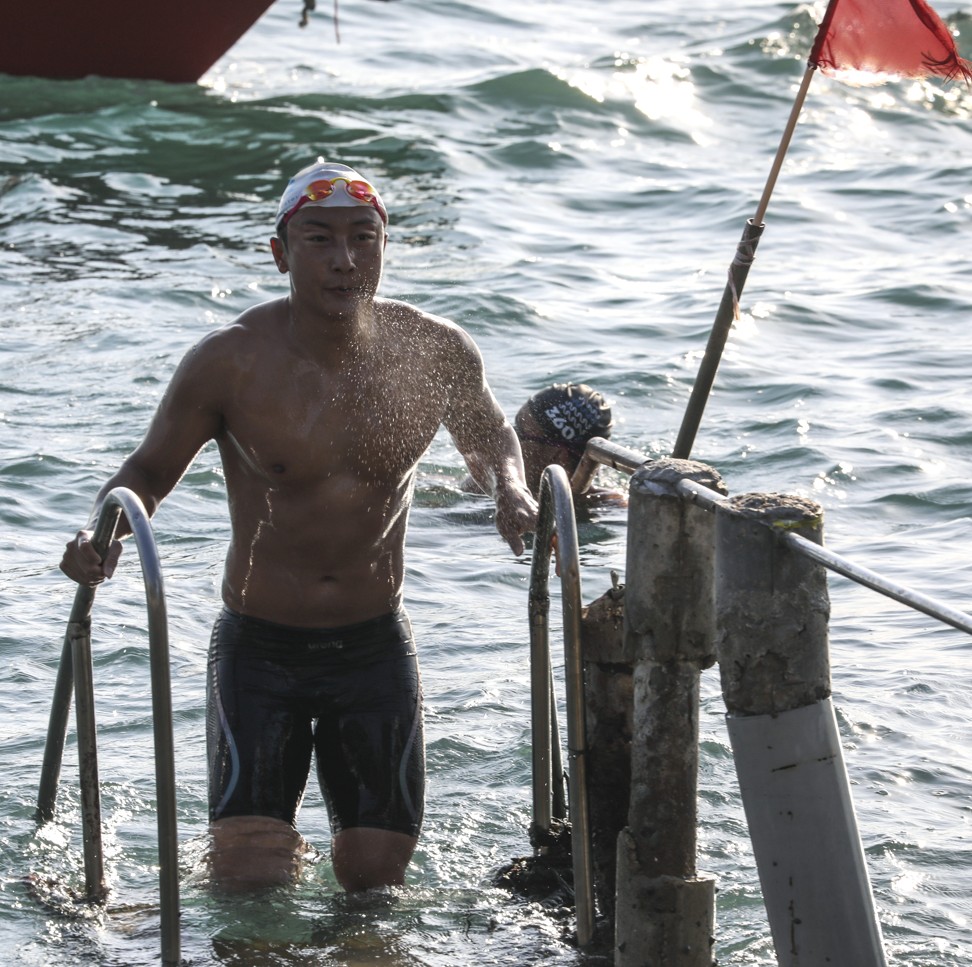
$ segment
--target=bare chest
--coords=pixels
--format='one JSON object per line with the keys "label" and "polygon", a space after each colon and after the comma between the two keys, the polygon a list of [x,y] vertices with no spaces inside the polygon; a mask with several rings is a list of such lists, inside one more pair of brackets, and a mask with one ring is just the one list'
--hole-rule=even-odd
{"label": "bare chest", "polygon": [[390,360],[386,365],[352,374],[329,374],[309,364],[281,368],[233,388],[224,411],[226,453],[241,460],[247,469],[276,483],[315,484],[334,478],[353,478],[372,484],[395,486],[409,473],[429,445],[444,418],[447,400],[445,388],[428,372]]}

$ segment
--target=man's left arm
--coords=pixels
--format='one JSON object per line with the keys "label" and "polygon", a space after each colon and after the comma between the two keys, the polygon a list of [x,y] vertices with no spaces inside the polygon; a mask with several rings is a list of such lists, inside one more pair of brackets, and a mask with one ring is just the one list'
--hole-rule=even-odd
{"label": "man's left arm", "polygon": [[537,504],[526,484],[519,441],[486,382],[482,359],[478,349],[467,334],[459,330],[457,334],[459,341],[453,362],[449,407],[444,423],[480,486],[495,499],[496,507],[496,528],[515,554],[520,555],[524,551],[523,534],[534,531],[536,524]]}

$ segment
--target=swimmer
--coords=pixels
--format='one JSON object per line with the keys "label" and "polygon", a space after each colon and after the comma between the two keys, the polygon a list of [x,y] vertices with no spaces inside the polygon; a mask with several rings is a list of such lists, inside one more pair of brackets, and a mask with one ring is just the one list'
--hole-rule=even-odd
{"label": "swimmer", "polygon": [[[521,444],[527,484],[535,497],[538,492],[542,473],[547,466],[559,465],[571,476],[580,462],[588,442],[595,437],[610,438],[613,426],[612,412],[603,395],[588,385],[568,382],[549,386],[531,396],[519,409],[514,420],[514,429]],[[626,503],[625,495],[619,491],[603,488],[591,487],[582,494],[576,494],[574,500],[586,503]],[[469,464],[470,473],[461,484],[461,490],[472,493],[491,493],[490,475],[474,464]]]}
{"label": "swimmer", "polygon": [[423,820],[425,769],[421,688],[415,638],[403,603],[404,545],[417,465],[442,424],[461,453],[492,480],[497,530],[516,555],[524,553],[523,536],[535,527],[537,506],[526,484],[519,442],[489,387],[479,349],[463,328],[405,303],[379,297],[389,215],[373,182],[345,165],[319,160],[291,178],[279,202],[270,248],[277,270],[289,278],[288,295],[252,307],[193,346],[176,369],[143,440],[99,491],[90,521],[67,545],[60,567],[70,579],[92,588],[112,575],[122,547],[116,540],[102,560],[90,540],[103,497],[114,487],[129,487],[152,515],[209,440],[217,443],[225,476],[231,531],[221,590],[222,604],[209,645],[207,713],[212,882],[232,892],[295,881],[306,844],[297,830],[297,816],[312,760],[328,807],[333,867],[338,882],[348,891],[403,884]]}

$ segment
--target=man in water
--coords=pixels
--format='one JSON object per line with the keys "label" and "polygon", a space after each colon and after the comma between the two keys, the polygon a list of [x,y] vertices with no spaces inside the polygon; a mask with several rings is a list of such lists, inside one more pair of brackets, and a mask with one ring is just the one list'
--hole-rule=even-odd
{"label": "man in water", "polygon": [[[549,465],[559,465],[571,476],[579,464],[588,442],[594,437],[610,438],[613,425],[612,412],[603,395],[586,384],[568,382],[549,386],[531,396],[519,409],[514,420],[514,428],[521,445],[527,484],[535,497],[538,493],[543,470]],[[483,476],[483,469],[470,462],[470,475],[462,482],[461,489],[474,493],[490,492],[487,474]],[[624,495],[617,491],[591,487],[582,495],[575,495],[575,499],[589,503],[625,501]]]}
{"label": "man in water", "polygon": [[424,807],[424,750],[420,682],[415,647],[402,601],[405,535],[417,464],[442,424],[466,459],[479,466],[496,500],[496,528],[517,555],[523,552],[522,536],[535,526],[536,504],[524,480],[520,446],[486,382],[480,351],[461,327],[406,304],[377,297],[386,242],[387,213],[376,188],[347,166],[318,161],[291,178],[279,204],[271,250],[279,272],[289,275],[289,296],[255,306],[201,340],[177,367],[144,439],[99,492],[91,522],[67,546],[60,568],[77,583],[94,587],[114,572],[121,546],[116,540],[102,561],[90,541],[99,506],[111,488],[128,487],[152,515],[208,440],[217,441],[225,476],[232,531],[222,583],[223,607],[211,636],[207,696],[207,734],[213,879],[229,890],[292,882],[304,843],[294,827],[313,755],[330,816],[334,874],[347,891],[402,883],[417,840]]}

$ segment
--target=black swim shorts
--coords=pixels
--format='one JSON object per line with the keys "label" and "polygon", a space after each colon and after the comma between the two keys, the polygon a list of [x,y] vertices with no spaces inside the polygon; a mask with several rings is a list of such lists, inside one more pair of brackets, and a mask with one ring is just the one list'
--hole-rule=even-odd
{"label": "black swim shorts", "polygon": [[410,623],[404,610],[351,626],[319,630],[285,626],[241,615],[224,608],[216,621],[211,638],[207,694],[207,737],[210,820],[243,815],[273,816],[294,825],[307,780],[313,751],[333,833],[352,827],[373,827],[418,836],[424,808],[425,764],[421,683]]}

